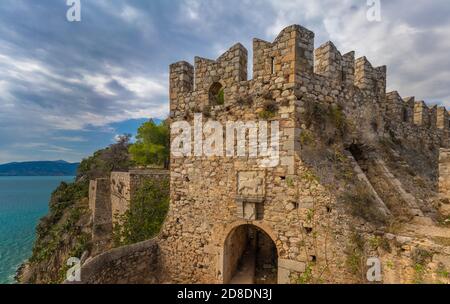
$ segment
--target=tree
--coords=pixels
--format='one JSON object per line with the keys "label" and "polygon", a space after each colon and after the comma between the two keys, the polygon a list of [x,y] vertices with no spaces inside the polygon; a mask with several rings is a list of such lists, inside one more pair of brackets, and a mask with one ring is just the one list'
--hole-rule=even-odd
{"label": "tree", "polygon": [[136,143],[129,147],[129,151],[134,162],[139,165],[151,165],[164,166],[164,168],[168,168],[169,160],[170,133],[169,124],[167,120],[157,125],[152,119],[142,125],[138,130],[136,138]]}
{"label": "tree", "polygon": [[108,176],[111,171],[127,171],[133,163],[128,152],[130,142],[131,134],[125,134],[120,136],[115,144],[113,144],[106,148],[95,152],[93,156],[87,158],[82,161],[78,169],[78,177],[86,176],[88,181],[94,179]]}

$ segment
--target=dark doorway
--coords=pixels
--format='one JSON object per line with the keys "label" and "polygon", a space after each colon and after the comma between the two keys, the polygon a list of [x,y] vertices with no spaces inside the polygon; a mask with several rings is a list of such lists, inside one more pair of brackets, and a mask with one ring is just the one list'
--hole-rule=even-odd
{"label": "dark doorway", "polygon": [[231,231],[225,242],[223,266],[224,283],[239,284],[273,284],[277,283],[277,262],[278,258],[276,246],[270,236],[258,227],[251,225],[242,225]]}

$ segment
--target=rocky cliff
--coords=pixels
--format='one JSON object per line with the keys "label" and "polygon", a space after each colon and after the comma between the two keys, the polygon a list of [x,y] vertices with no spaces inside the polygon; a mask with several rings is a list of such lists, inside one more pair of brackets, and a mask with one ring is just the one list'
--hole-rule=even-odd
{"label": "rocky cliff", "polygon": [[85,259],[89,255],[89,251],[91,246],[91,233],[90,214],[87,195],[88,191],[88,186],[84,178],[80,178],[73,184],[62,183],[54,192],[51,197],[49,214],[42,218],[36,229],[36,242],[35,242],[32,255],[28,261],[20,267],[16,279],[21,283],[43,284],[60,283],[66,279],[66,271],[70,268],[66,265],[69,258],[74,257]]}

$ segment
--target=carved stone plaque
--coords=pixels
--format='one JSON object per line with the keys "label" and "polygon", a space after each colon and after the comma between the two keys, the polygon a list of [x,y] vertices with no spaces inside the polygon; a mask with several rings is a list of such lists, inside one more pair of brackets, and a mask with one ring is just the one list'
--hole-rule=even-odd
{"label": "carved stone plaque", "polygon": [[246,197],[251,198],[260,197],[264,197],[265,193],[265,176],[264,171],[243,171],[238,173],[238,184],[237,193],[239,197]]}

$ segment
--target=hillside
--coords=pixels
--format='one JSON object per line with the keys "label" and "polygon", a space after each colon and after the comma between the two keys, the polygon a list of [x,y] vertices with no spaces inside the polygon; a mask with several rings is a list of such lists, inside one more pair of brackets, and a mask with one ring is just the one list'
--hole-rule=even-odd
{"label": "hillside", "polygon": [[31,162],[17,162],[0,165],[0,176],[75,176],[79,165],[79,163],[69,163],[65,161],[33,161]]}
{"label": "hillside", "polygon": [[[88,203],[89,181],[96,178],[109,176],[112,170],[127,170],[130,163],[128,152],[128,137],[124,137],[121,141],[104,149],[97,151],[92,156],[85,159],[79,164],[72,164],[77,166],[77,172],[73,171],[71,175],[78,176],[73,183],[62,183],[52,194],[49,204],[49,213],[41,219],[36,228],[36,238],[31,257],[18,269],[16,278],[17,282],[40,284],[60,283],[65,280],[67,268],[66,264],[69,257],[78,257],[84,259],[88,257],[92,249],[92,242],[91,238],[92,232],[91,214]],[[61,161],[56,163],[71,165]]]}

